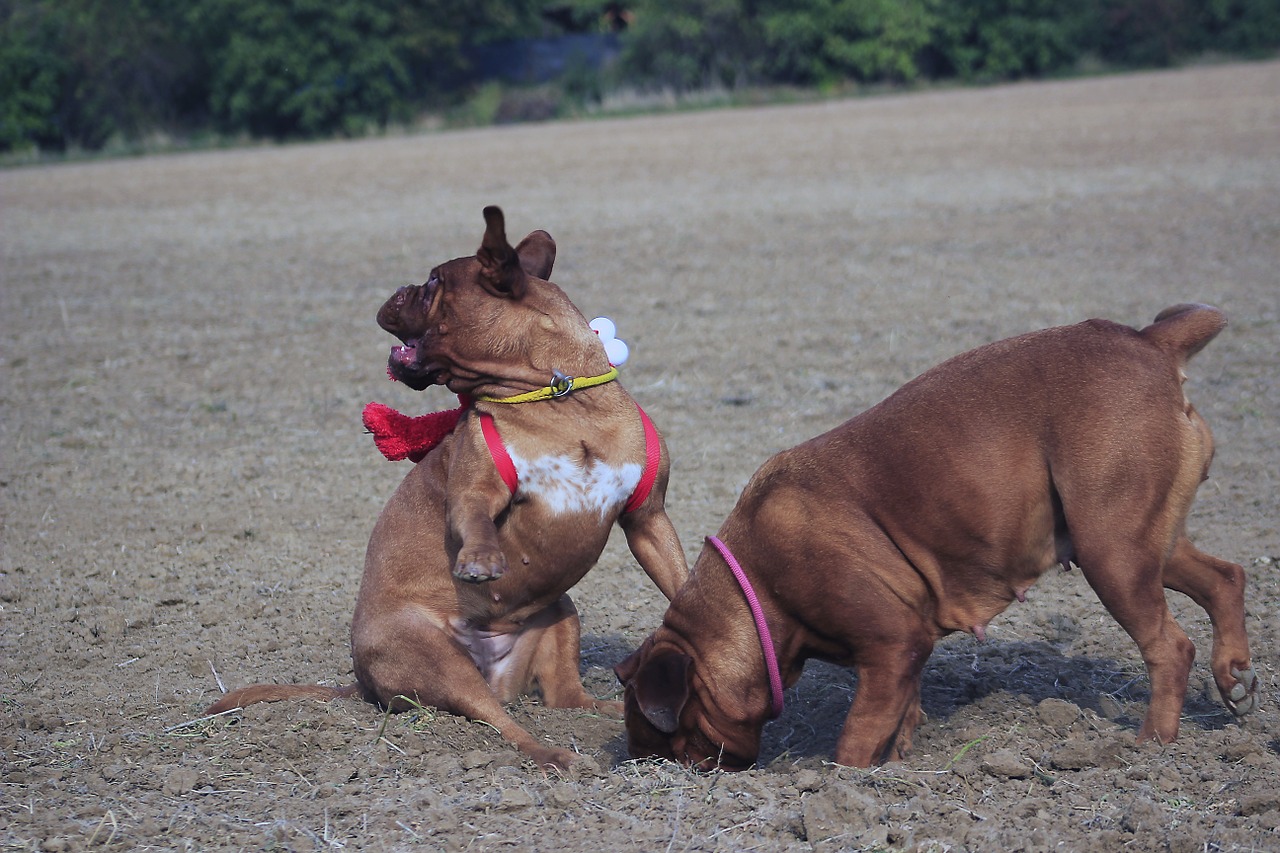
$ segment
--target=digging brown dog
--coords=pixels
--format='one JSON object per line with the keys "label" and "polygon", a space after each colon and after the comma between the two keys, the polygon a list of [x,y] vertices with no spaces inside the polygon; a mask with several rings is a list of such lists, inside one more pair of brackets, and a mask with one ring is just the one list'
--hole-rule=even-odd
{"label": "digging brown dog", "polygon": [[[1208,306],[1180,305],[1165,310],[1142,332],[1101,319],[1032,333],[964,353],[928,371],[871,409],[825,434],[773,457],[753,476],[719,533],[723,554],[709,538],[687,583],[671,603],[661,627],[615,670],[625,686],[625,720],[632,756],[660,756],[703,768],[743,769],[756,761],[763,724],[778,708],[783,693],[766,679],[768,657],[775,651],[782,682],[795,683],[808,657],[856,667],[859,685],[834,756],[840,764],[866,766],[904,756],[920,718],[920,675],[937,639],[959,630],[983,637],[985,626],[1054,564],[1076,563],[1107,609],[1137,643],[1149,672],[1152,697],[1137,739],[1168,743],[1176,738],[1195,648],[1165,605],[1164,587],[1183,592],[1208,612],[1213,626],[1212,673],[1223,699],[1236,716],[1251,712],[1258,698],[1244,623],[1245,574],[1240,566],[1203,554],[1186,539],[1185,518],[1214,453],[1210,430],[1183,394],[1184,364],[1227,325],[1222,312]],[[758,595],[763,626],[758,633],[746,600]],[[727,564],[735,557],[747,581],[740,587]]]}
{"label": "digging brown dog", "polygon": [[506,241],[502,211],[492,206],[484,211],[487,228],[478,254],[438,265],[424,285],[401,288],[378,312],[378,323],[402,341],[388,359],[391,375],[419,389],[438,383],[474,402],[460,413],[456,427],[408,473],[373,529],[350,631],[356,683],[346,687],[258,685],[229,692],[208,710],[214,714],[264,700],[357,696],[396,710],[417,702],[488,723],[540,765],[566,767],[576,753],[543,744],[511,719],[502,704],[536,687],[547,706],[621,713],[621,703],[596,700],[584,690],[579,673],[579,619],[567,592],[596,562],[616,521],[623,529],[634,557],[668,599],[688,577],[685,556],[663,506],[669,461],[661,439],[617,380],[599,338],[563,292],[549,281],[556,245],[544,231],[533,232],[514,249]]}

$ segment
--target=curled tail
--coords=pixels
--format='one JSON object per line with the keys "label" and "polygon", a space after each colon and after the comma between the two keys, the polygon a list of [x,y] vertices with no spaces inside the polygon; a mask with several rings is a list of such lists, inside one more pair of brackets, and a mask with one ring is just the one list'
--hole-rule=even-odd
{"label": "curled tail", "polygon": [[1158,314],[1153,323],[1142,330],[1141,334],[1173,355],[1182,365],[1202,349],[1228,325],[1225,314],[1215,307],[1203,304],[1183,303],[1166,308]]}
{"label": "curled tail", "polygon": [[314,699],[326,701],[339,698],[363,697],[359,683],[340,687],[327,687],[319,685],[287,685],[259,684],[237,689],[226,694],[207,709],[206,713],[211,715],[221,713],[260,702],[271,702],[292,699]]}

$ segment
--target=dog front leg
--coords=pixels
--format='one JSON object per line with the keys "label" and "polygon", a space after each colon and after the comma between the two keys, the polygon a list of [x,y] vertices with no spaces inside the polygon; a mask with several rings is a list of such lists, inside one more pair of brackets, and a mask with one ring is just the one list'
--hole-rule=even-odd
{"label": "dog front leg", "polygon": [[529,669],[546,705],[553,708],[580,708],[618,718],[622,717],[622,702],[598,699],[584,689],[579,670],[580,658],[580,623],[578,613],[570,597],[566,594],[535,617],[531,623],[537,626],[536,644],[531,650]]}
{"label": "dog front leg", "polygon": [[462,580],[477,583],[497,580],[506,572],[508,565],[501,548],[495,520],[510,503],[511,495],[489,462],[488,470],[481,472],[467,470],[469,466],[454,466],[449,475],[447,516],[450,532],[460,544],[453,570],[454,576]]}
{"label": "dog front leg", "polygon": [[914,731],[923,717],[921,705],[921,681],[923,669],[932,649],[932,642],[922,637],[877,647],[872,655],[857,667],[858,681],[854,701],[836,745],[836,762],[846,766],[867,767],[901,759],[911,750]]}
{"label": "dog front leg", "polygon": [[665,511],[661,508],[653,509],[646,505],[634,512],[622,516],[619,522],[626,536],[629,548],[641,567],[670,601],[688,578],[689,571],[686,557],[673,524]]}

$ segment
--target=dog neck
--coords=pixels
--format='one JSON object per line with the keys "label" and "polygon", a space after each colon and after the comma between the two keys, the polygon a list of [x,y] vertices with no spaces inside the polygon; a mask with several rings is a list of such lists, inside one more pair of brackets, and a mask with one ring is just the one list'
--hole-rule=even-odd
{"label": "dog neck", "polygon": [[591,377],[576,377],[568,376],[558,370],[553,371],[552,380],[548,385],[529,392],[506,397],[497,397],[486,395],[476,395],[475,399],[485,402],[496,403],[515,404],[561,398],[577,390],[582,390],[610,382],[618,377],[617,367],[610,367],[609,372]]}
{"label": "dog neck", "polygon": [[757,597],[749,580],[732,553],[722,541],[715,536],[709,536],[705,539],[723,558],[741,589],[745,597],[756,627],[765,663],[771,696],[771,719],[780,716],[784,708],[784,694],[777,656],[770,631]]}

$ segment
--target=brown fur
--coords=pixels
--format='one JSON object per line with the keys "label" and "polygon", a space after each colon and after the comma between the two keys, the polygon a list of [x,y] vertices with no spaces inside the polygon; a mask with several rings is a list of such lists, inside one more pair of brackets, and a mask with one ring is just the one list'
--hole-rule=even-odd
{"label": "brown fur", "polygon": [[[1052,565],[1075,562],[1112,615],[1137,643],[1151,677],[1151,701],[1137,738],[1165,743],[1176,739],[1194,647],[1167,609],[1164,587],[1185,593],[1209,613],[1213,627],[1212,673],[1227,706],[1239,716],[1256,707],[1257,691],[1244,624],[1244,573],[1240,566],[1203,554],[1186,539],[1185,518],[1214,453],[1210,430],[1183,394],[1184,363],[1227,325],[1221,312],[1208,306],[1179,305],[1165,311],[1142,332],[1100,319],[1032,333],[965,352],[923,374],[879,404],[835,429],[773,457],[752,478],[719,533],[750,577],[769,623],[785,683],[797,681],[805,660],[814,656],[858,669],[857,693],[835,751],[838,763],[865,767],[905,755],[920,718],[920,675],[937,639],[956,630],[977,634]],[[662,756],[696,766],[740,769],[754,763],[770,700],[759,641],[741,592],[718,554],[708,546],[656,632],[616,670],[625,687],[625,716],[632,756]]]}
{"label": "brown fur", "polygon": [[[574,752],[542,744],[510,718],[502,704],[536,688],[547,706],[581,708],[620,714],[620,703],[597,700],[586,693],[579,677],[579,619],[567,592],[596,563],[615,521],[623,528],[633,555],[669,599],[688,576],[684,554],[663,506],[669,463],[664,444],[658,477],[645,503],[623,516],[626,495],[585,511],[557,511],[552,502],[522,485],[513,498],[499,476],[478,424],[477,411],[492,414],[507,448],[528,460],[551,454],[581,465],[645,465],[645,439],[635,402],[616,380],[553,400],[519,404],[476,402],[449,436],[409,472],[384,509],[372,532],[351,629],[351,643],[357,684],[344,687],[258,685],[229,692],[208,710],[212,714],[261,701],[357,696],[397,710],[417,702],[488,723],[542,766],[566,767]],[[501,210],[485,208],[486,231],[477,256],[455,259],[434,269],[425,285],[402,288],[378,311],[378,323],[405,343],[391,352],[389,371],[416,389],[442,383],[455,393],[503,397],[545,387],[557,370],[579,378],[604,374],[610,365],[597,337],[563,292],[548,280],[556,247],[546,232],[532,232],[515,250],[507,244]]]}

